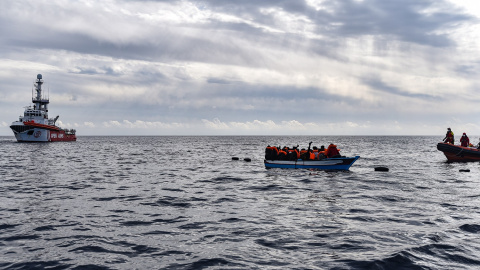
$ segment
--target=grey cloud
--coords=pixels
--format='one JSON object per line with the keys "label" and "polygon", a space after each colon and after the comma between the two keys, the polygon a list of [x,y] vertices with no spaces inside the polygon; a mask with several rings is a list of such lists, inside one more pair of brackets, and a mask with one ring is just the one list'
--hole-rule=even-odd
{"label": "grey cloud", "polygon": [[[192,61],[223,64],[252,65],[256,65],[255,63],[262,62],[262,55],[257,52],[246,52],[244,48],[239,47],[233,40],[228,40],[222,39],[218,40],[196,37],[188,37],[180,33],[159,31],[155,32],[148,40],[138,41],[133,41],[122,44],[106,40],[100,40],[85,33],[67,33],[51,30],[43,32],[41,27],[32,26],[19,23],[11,26],[18,29],[31,28],[27,33],[21,33],[7,32],[1,33],[5,41],[12,47],[21,47],[39,49],[65,50],[74,52],[100,55],[123,59],[131,59],[149,61],[167,61],[171,60],[182,61]],[[85,70],[86,73],[91,73],[92,71]]]}
{"label": "grey cloud", "polygon": [[[319,24],[333,22],[337,23],[339,26],[334,28],[333,34],[358,36],[359,35],[383,35],[392,36],[404,41],[433,46],[447,46],[453,43],[446,35],[440,34],[436,34],[435,31],[449,27],[453,27],[458,23],[465,22],[473,19],[473,17],[466,14],[459,10],[455,10],[452,5],[444,1],[432,0],[385,1],[381,0],[367,0],[363,1],[345,0],[325,2],[329,7],[334,10],[332,14],[325,13],[321,14],[323,18],[318,19]],[[424,12],[426,9],[437,7],[444,11],[433,12],[431,15]]]}
{"label": "grey cloud", "polygon": [[466,64],[457,66],[455,69],[456,72],[465,75],[476,75],[479,73],[479,69],[480,63],[477,63],[473,64]]}
{"label": "grey cloud", "polygon": [[[316,23],[318,34],[327,35],[331,38],[339,38],[347,36],[376,35],[376,36],[385,35],[394,37],[399,40],[437,47],[449,46],[453,42],[448,36],[435,32],[438,30],[456,26],[456,24],[476,20],[461,10],[456,10],[453,5],[446,1],[438,0],[413,0],[401,1],[367,0],[362,1],[344,0],[326,1],[322,3],[327,9],[316,10],[302,1],[246,1],[236,2],[230,1],[210,0],[205,2],[210,4],[211,9],[229,13],[242,14],[246,17],[251,17],[257,22],[269,25],[276,24],[273,18],[260,12],[260,8],[271,7],[276,7],[292,13],[305,15]],[[428,14],[423,11],[432,8],[437,8],[441,10]]]}
{"label": "grey cloud", "polygon": [[371,88],[382,92],[389,93],[395,95],[413,98],[423,99],[436,100],[441,100],[442,98],[432,95],[416,93],[412,93],[401,89],[395,86],[389,85],[381,80],[375,78],[372,78],[368,79],[364,79],[363,82],[367,85],[371,87]]}
{"label": "grey cloud", "polygon": [[99,67],[100,68],[92,67],[80,67],[78,66],[73,70],[68,71],[71,72],[69,73],[88,75],[105,75],[117,77],[122,75],[122,73],[120,72],[115,71],[112,67],[107,66]]}
{"label": "grey cloud", "polygon": [[104,74],[103,72],[101,73],[96,70],[97,69],[92,68],[88,68],[76,67],[76,70],[74,71],[70,71],[70,73],[83,74],[89,75]]}
{"label": "grey cloud", "polygon": [[285,111],[303,111],[306,109],[301,106],[302,102],[308,101],[309,103],[327,106],[328,104],[341,103],[350,106],[355,106],[360,101],[357,99],[343,96],[330,93],[321,88],[307,87],[278,86],[274,85],[254,85],[238,82],[228,84],[216,84],[216,87],[210,86],[197,93],[190,93],[197,99],[203,98],[210,99],[218,98],[221,99],[228,99],[226,98],[248,101],[248,102],[260,100],[266,104],[273,102],[286,103],[294,103],[299,105],[295,108],[285,108]]}
{"label": "grey cloud", "polygon": [[[7,20],[0,18],[0,33],[4,44],[14,47],[41,48],[66,50],[82,53],[102,55],[125,59],[135,59],[149,61],[166,61],[171,60],[255,66],[265,65],[261,51],[243,47],[238,41],[249,42],[260,48],[267,46],[291,50],[305,45],[306,37],[291,33],[271,33],[251,24],[240,22],[226,22],[211,18],[208,22],[194,25],[184,24],[180,27],[195,29],[196,35],[185,35],[181,29],[165,27],[151,28],[149,36],[142,40],[116,41],[92,36],[86,29],[68,33],[33,25],[28,22]],[[450,9],[446,12],[436,12],[432,14],[421,13],[426,9],[432,7],[449,7],[445,1],[421,0],[396,1],[370,0],[359,1],[351,0],[327,1],[323,3],[328,11],[315,9],[304,1],[293,0],[277,1],[272,0],[264,1],[232,1],[206,0],[202,1],[209,9],[247,19],[264,26],[275,26],[277,22],[275,17],[261,12],[262,8],[275,7],[291,13],[305,15],[316,23],[316,32],[325,38],[309,39],[310,50],[321,55],[341,59],[336,50],[343,37],[370,35],[395,39],[420,44],[438,47],[452,45],[453,41],[447,36],[435,31],[474,19],[458,10]],[[77,16],[89,16],[78,11]],[[225,29],[232,32],[220,32]],[[176,1],[160,1],[171,3]],[[136,1],[126,1],[131,3]]]}
{"label": "grey cloud", "polygon": [[209,78],[208,80],[207,78],[207,83],[212,84],[230,84],[231,82],[227,80],[219,78]]}

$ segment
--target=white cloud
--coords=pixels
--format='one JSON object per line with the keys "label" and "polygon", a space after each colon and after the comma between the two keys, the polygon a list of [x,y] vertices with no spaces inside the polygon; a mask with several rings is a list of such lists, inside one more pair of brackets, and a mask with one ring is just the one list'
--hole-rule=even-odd
{"label": "white cloud", "polygon": [[358,124],[353,122],[347,121],[346,124],[347,126],[352,127],[358,127],[359,125]]}
{"label": "white cloud", "polygon": [[[174,129],[189,128],[189,124],[173,122],[172,123],[156,122],[137,120],[133,122],[127,120],[119,121],[113,120],[103,122],[103,127],[111,128],[124,129],[152,129],[156,131],[160,131],[163,129]],[[96,124],[90,123],[94,126]]]}
{"label": "white cloud", "polygon": [[113,120],[111,121],[103,122],[103,126],[108,128],[113,127],[120,127],[122,124],[119,122],[115,120]]}
{"label": "white cloud", "polygon": [[92,122],[84,122],[84,126],[87,127],[91,128],[95,128],[95,124]]}
{"label": "white cloud", "polygon": [[230,129],[230,127],[229,125],[225,123],[220,121],[218,118],[215,118],[211,121],[204,119],[202,119],[202,121],[207,128],[217,130],[226,130]]}
{"label": "white cloud", "polygon": [[339,131],[347,132],[355,130],[360,131],[367,129],[370,127],[369,123],[365,123],[361,124],[348,121],[349,122],[331,123],[321,123],[307,122],[303,123],[297,120],[283,121],[276,123],[272,120],[262,121],[258,120],[243,122],[223,122],[217,118],[211,120],[202,119],[205,128],[209,129],[218,130],[229,131],[235,134],[235,132],[241,133],[246,131],[254,133],[263,132],[272,132],[272,134],[334,134]]}

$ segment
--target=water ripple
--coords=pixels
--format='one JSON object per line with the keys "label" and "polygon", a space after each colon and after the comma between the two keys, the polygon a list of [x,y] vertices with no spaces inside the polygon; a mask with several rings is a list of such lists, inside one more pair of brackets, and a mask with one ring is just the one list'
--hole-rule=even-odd
{"label": "water ripple", "polygon": [[[445,157],[434,148],[439,137],[319,137],[313,136],[259,137],[168,137],[79,137],[76,143],[30,144],[15,143],[11,137],[0,138],[0,269],[475,269],[480,267],[478,252],[480,248],[480,190],[477,176],[480,169],[477,163],[458,164],[445,162]],[[304,170],[264,169],[263,161],[265,145],[295,145],[313,141],[320,145],[335,141],[345,155],[360,155],[361,159],[347,172],[331,172]],[[390,167],[390,172],[374,172],[376,166]],[[460,173],[458,169],[470,169],[471,173]],[[242,157],[237,162],[233,156]],[[243,161],[247,156],[252,162]]]}

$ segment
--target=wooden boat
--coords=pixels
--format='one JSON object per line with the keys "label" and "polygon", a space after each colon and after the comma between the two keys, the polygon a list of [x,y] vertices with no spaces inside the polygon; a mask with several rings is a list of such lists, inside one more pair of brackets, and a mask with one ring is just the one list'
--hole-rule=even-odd
{"label": "wooden boat", "polygon": [[448,162],[465,162],[480,161],[480,149],[469,147],[465,147],[457,145],[455,145],[447,143],[438,143],[437,145],[437,149],[445,154],[446,158],[447,158]]}
{"label": "wooden boat", "polygon": [[353,164],[360,156],[356,156],[354,157],[345,157],[327,158],[320,160],[304,160],[300,159],[296,160],[264,160],[265,168],[281,168],[304,169],[332,170],[348,170]]}

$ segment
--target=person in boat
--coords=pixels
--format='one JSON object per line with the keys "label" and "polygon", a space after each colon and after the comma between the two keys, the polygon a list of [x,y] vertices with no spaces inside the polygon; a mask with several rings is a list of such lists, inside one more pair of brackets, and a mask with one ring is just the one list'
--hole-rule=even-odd
{"label": "person in boat", "polygon": [[290,149],[289,148],[288,155],[288,160],[294,161],[300,158],[300,154],[297,148],[298,147],[294,147]]}
{"label": "person in boat", "polygon": [[285,151],[283,150],[285,149],[281,149],[280,151],[279,149],[278,160],[287,160],[287,152]]}
{"label": "person in boat", "polygon": [[318,160],[318,152],[319,152],[317,147],[315,146],[313,146],[314,160]]}
{"label": "person in boat", "polygon": [[273,147],[269,145],[268,145],[265,150],[265,159],[270,160],[276,160],[278,156],[278,148],[274,146]]}
{"label": "person in boat", "polygon": [[326,151],[324,145],[322,145],[318,151],[317,158],[315,159],[319,160],[322,160],[326,158]]}
{"label": "person in boat", "polygon": [[340,157],[340,155],[339,150],[338,150],[336,145],[332,144],[330,144],[327,149],[326,152],[326,156],[327,158]]}
{"label": "person in boat", "polygon": [[452,130],[450,129],[452,128],[448,128],[447,131],[445,138],[442,140],[446,143],[454,144],[454,134]]}
{"label": "person in boat", "polygon": [[466,147],[468,147],[470,143],[469,140],[469,139],[465,132],[464,132],[461,138],[460,139],[461,146]]}
{"label": "person in boat", "polygon": [[315,159],[315,155],[311,147],[312,142],[310,142],[307,150],[303,149],[302,150],[300,153],[300,158],[303,160],[313,160]]}

